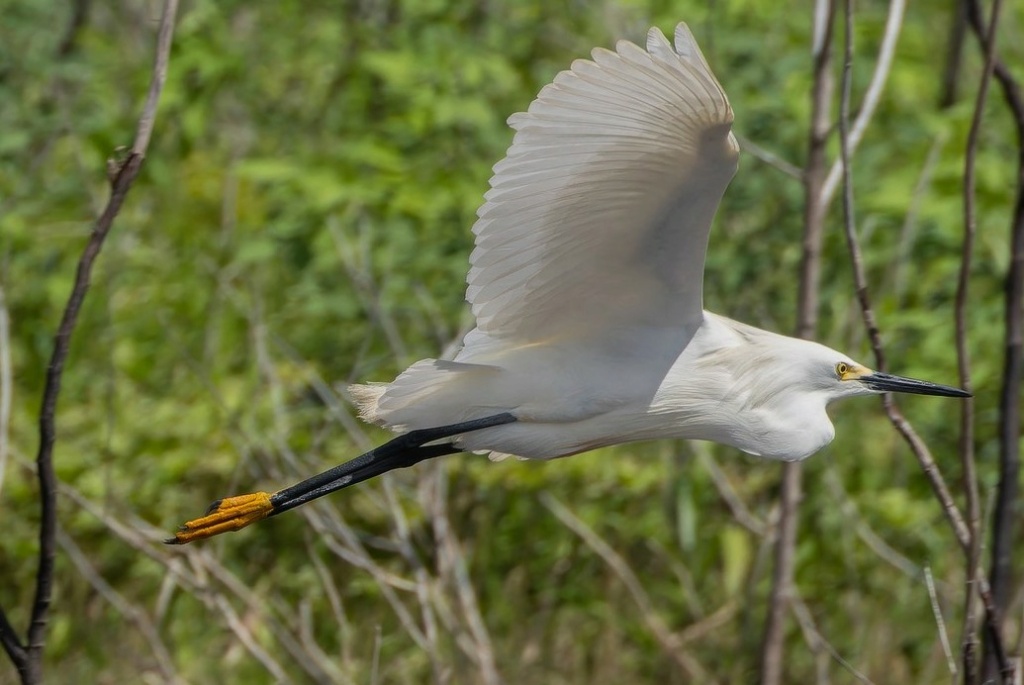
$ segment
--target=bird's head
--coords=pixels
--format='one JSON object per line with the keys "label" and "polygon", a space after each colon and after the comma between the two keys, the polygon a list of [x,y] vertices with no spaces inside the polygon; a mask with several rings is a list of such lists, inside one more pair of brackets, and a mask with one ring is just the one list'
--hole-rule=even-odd
{"label": "bird's head", "polygon": [[829,394],[829,401],[854,396],[892,392],[925,395],[953,397],[971,397],[970,393],[958,388],[872,370],[837,353],[833,353],[831,357],[815,365],[815,372],[820,378],[821,387]]}
{"label": "bird's head", "polygon": [[748,344],[722,349],[708,356],[706,361],[713,366],[728,368],[734,381],[729,393],[745,396],[745,403],[754,406],[766,406],[778,403],[788,407],[801,406],[803,411],[815,407],[821,408],[837,400],[851,397],[891,392],[964,398],[972,395],[958,388],[873,370],[842,353],[813,341],[776,335],[728,320],[729,326],[743,337]]}

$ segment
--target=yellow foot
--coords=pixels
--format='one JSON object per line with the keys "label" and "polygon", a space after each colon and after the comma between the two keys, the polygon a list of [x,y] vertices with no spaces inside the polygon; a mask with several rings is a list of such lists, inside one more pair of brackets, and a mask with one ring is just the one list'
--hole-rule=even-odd
{"label": "yellow foot", "polygon": [[225,532],[236,531],[265,518],[273,512],[269,493],[260,492],[226,498],[214,502],[203,517],[189,521],[182,526],[173,538],[164,541],[168,544],[186,544],[194,541],[211,537]]}

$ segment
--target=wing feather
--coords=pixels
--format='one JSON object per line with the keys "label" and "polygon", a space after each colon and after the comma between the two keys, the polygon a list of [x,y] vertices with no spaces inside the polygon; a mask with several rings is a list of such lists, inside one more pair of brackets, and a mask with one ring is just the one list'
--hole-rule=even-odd
{"label": "wing feather", "polygon": [[541,91],[527,111],[508,118],[516,136],[505,158],[498,163],[473,230],[476,236],[466,292],[481,333],[487,338],[527,342],[569,337],[590,340],[609,333],[656,328],[695,329],[701,321],[703,264],[710,224],[722,195],[736,169],[738,147],[730,131],[734,113],[686,25],[677,26],[674,48],[657,28],[649,31],[646,50],[621,40],[615,50],[595,49],[590,60],[577,60]]}

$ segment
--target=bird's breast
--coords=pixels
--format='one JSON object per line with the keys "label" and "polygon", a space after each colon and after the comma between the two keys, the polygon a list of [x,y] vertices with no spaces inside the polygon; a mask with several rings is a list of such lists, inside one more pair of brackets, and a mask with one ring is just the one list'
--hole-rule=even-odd
{"label": "bird's breast", "polygon": [[739,448],[752,454],[766,458],[785,461],[795,461],[804,459],[815,453],[831,442],[835,436],[834,428],[824,409],[819,410],[808,408],[802,409],[795,407],[784,411],[762,410],[752,410],[751,415],[744,421],[749,427],[742,439],[743,444],[734,444]]}
{"label": "bird's breast", "polygon": [[[671,437],[707,440],[732,446],[750,454],[771,459],[790,461],[806,458],[828,444],[834,438],[834,428],[825,410],[825,401],[807,401],[803,396],[775,395],[767,402],[755,402],[748,392],[739,391],[722,379],[705,378],[698,382],[678,382],[657,397],[647,421],[656,434],[649,437]],[[722,391],[730,386],[734,390]]]}

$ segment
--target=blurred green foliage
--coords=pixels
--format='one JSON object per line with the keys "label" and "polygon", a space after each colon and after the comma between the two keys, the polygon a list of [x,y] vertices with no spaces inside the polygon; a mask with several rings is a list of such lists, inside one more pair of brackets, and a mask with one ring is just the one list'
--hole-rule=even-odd
{"label": "blurred green foliage", "polygon": [[[192,683],[274,680],[200,596],[167,592],[166,559],[178,552],[151,544],[150,557],[112,533],[103,515],[168,530],[226,492],[279,486],[303,473],[352,455],[362,443],[324,404],[324,393],[355,380],[387,380],[413,360],[438,354],[469,321],[462,300],[471,225],[489,175],[512,137],[503,122],[571,60],[623,36],[640,41],[647,26],[689,22],[732,100],[739,134],[799,166],[805,153],[810,90],[809,11],[803,4],[748,0],[705,3],[623,0],[601,2],[383,0],[262,3],[194,0],[181,8],[168,79],[147,161],[104,249],[74,338],[59,407],[58,474],[96,509],[61,498],[60,523],[100,576],[128,602],[159,614],[158,628],[179,676]],[[541,503],[544,493],[555,495],[627,560],[672,630],[681,630],[733,602],[732,619],[689,645],[710,673],[729,683],[753,678],[770,574],[767,542],[739,524],[713,483],[711,458],[758,520],[771,516],[779,468],[718,447],[656,444],[616,448],[546,464],[447,459],[447,504],[489,632],[498,669],[510,683],[687,682],[658,645],[619,576]],[[48,0],[0,0],[0,279],[10,317],[14,398],[3,492],[0,602],[18,627],[25,625],[35,566],[36,484],[25,463],[35,452],[38,403],[54,334],[88,230],[106,199],[105,160],[130,142],[149,76],[159,2],[94,3],[70,50],[59,51],[71,18],[69,5]],[[859,400],[836,411],[837,441],[808,464],[798,550],[797,588],[818,628],[844,658],[878,682],[941,682],[946,668],[921,569],[932,568],[955,641],[962,607],[963,559],[923,476],[875,402]],[[951,3],[911,4],[889,83],[855,161],[857,215],[877,312],[894,371],[953,383],[952,308],[961,237],[961,174],[979,56],[968,39],[962,101],[945,111],[936,107]],[[291,514],[207,547],[293,628],[299,618],[279,608],[304,606],[316,641],[352,682],[422,682],[431,676],[430,659],[410,640],[367,572],[330,557],[301,516]],[[799,183],[747,154],[720,212],[707,260],[707,308],[774,330],[792,331],[803,192]],[[1001,370],[1001,299],[1016,143],[994,92],[978,161],[979,236],[969,313],[983,494],[994,485],[996,398]],[[152,655],[137,628],[72,563],[63,549],[46,660],[53,682],[141,683],[156,678]],[[854,300],[837,205],[828,219],[819,339],[871,363]],[[953,484],[959,477],[955,403],[910,397],[904,407]],[[332,503],[367,541],[395,533],[377,484],[343,494]],[[885,22],[884,2],[857,6],[855,97],[864,92]],[[429,514],[417,506],[417,491],[434,470],[392,476],[424,563],[435,564]],[[808,647],[796,622],[790,622],[789,682],[809,682],[822,667],[844,683],[853,676]],[[297,683],[312,677],[251,615],[254,637]],[[1007,64],[1024,60],[1023,5],[1012,5],[1001,47]],[[350,625],[338,624],[309,556],[324,555]],[[474,682],[477,672],[451,639],[438,656],[457,682]],[[902,570],[865,543],[867,529],[906,559]],[[400,554],[376,547],[372,553],[385,568],[409,572]]]}

